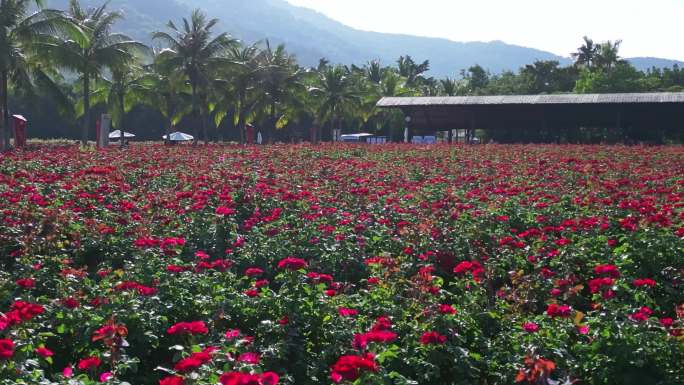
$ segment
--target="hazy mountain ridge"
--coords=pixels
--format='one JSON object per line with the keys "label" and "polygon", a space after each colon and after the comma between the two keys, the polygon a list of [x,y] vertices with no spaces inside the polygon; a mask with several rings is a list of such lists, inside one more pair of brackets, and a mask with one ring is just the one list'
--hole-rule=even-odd
{"label": "hazy mountain ridge", "polygon": [[[557,60],[563,64],[571,63],[570,58],[531,48],[507,44],[501,41],[485,42],[459,42],[443,39],[362,31],[347,26],[313,10],[294,6],[282,0],[111,0],[110,8],[123,10],[127,18],[120,23],[121,31],[149,44],[151,32],[164,28],[169,19],[178,22],[194,8],[203,8],[210,17],[216,17],[222,21],[218,29],[224,30],[247,42],[269,39],[273,43],[285,43],[290,51],[296,54],[302,64],[315,66],[320,58],[324,57],[335,63],[362,64],[373,59],[378,59],[385,64],[394,63],[399,56],[408,54],[419,60],[429,59],[433,76],[455,76],[461,70],[477,63],[495,73],[507,70],[515,70],[536,60]],[[668,59],[641,57],[629,59],[637,68],[669,67],[676,63],[680,65],[684,63]],[[53,8],[65,8],[69,0],[48,0],[48,5]],[[85,0],[83,4],[99,4],[100,0]]]}

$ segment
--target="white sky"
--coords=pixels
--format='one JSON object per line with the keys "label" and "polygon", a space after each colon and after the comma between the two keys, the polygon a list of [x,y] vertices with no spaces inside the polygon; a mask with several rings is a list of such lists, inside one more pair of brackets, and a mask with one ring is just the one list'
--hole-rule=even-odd
{"label": "white sky", "polygon": [[365,30],[447,38],[457,41],[482,41],[501,40],[506,42],[549,51],[566,57],[580,45],[584,34],[597,41],[623,39],[621,55],[625,57],[648,56],[684,60],[684,0],[501,0],[286,0],[293,4],[315,9],[350,26]]}

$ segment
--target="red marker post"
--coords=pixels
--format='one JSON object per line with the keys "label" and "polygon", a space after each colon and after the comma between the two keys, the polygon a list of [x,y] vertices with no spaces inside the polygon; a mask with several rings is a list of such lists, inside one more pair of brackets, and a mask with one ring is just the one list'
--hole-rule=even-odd
{"label": "red marker post", "polygon": [[17,148],[23,148],[26,146],[27,138],[27,120],[24,116],[20,115],[13,115],[14,135],[14,146]]}

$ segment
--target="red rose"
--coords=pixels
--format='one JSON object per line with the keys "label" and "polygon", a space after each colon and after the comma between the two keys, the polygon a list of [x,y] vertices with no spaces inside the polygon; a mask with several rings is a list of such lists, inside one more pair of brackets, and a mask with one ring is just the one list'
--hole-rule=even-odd
{"label": "red rose", "polygon": [[354,337],[353,346],[359,349],[366,349],[368,342],[383,343],[390,343],[396,340],[397,334],[393,332],[387,331],[371,331],[366,333],[360,334],[356,334]]}
{"label": "red rose", "polygon": [[250,277],[254,277],[262,275],[264,272],[262,269],[254,267],[246,269],[245,274],[246,276]]}
{"label": "red rose", "polygon": [[172,326],[167,330],[167,334],[171,335],[182,334],[190,334],[194,335],[199,334],[208,334],[208,329],[203,321],[195,321],[193,322],[179,322]]}
{"label": "red rose", "polygon": [[219,380],[222,385],[276,385],[279,380],[279,376],[273,372],[268,372],[261,374],[253,374],[238,372],[230,372],[222,374]]}
{"label": "red rose", "polygon": [[378,372],[378,366],[374,359],[374,355],[368,353],[363,356],[348,355],[340,357],[336,363],[330,368],[332,369],[331,378],[336,384],[342,381],[342,380],[355,381],[361,376],[363,371]]}
{"label": "red rose", "polygon": [[290,270],[294,271],[306,268],[308,265],[304,259],[292,257],[288,257],[281,260],[278,264],[278,268]]}
{"label": "red rose", "polygon": [[183,359],[182,359],[175,364],[174,369],[178,372],[182,373],[186,373],[194,370],[205,364],[199,359],[193,356]]}
{"label": "red rose", "polygon": [[444,344],[446,341],[446,336],[442,335],[435,331],[429,331],[431,332],[426,332],[422,335],[420,339],[420,343],[424,345],[435,345]]}
{"label": "red rose", "polygon": [[571,308],[567,305],[566,305],[549,304],[547,308],[547,314],[548,316],[553,318],[558,317],[565,318],[569,317],[571,312]]}
{"label": "red rose", "polygon": [[14,353],[14,346],[15,348],[14,342],[8,339],[0,339],[0,359],[8,359],[12,357]]}
{"label": "red rose", "polygon": [[182,385],[184,384],[184,380],[182,377],[178,376],[168,376],[159,381],[159,385]]}
{"label": "red rose", "polygon": [[45,347],[40,347],[35,349],[35,353],[44,358],[47,358],[52,356],[55,354],[51,350]]}
{"label": "red rose", "polygon": [[452,305],[448,304],[442,304],[440,305],[439,306],[439,312],[442,314],[452,314],[450,315],[456,314],[457,311],[456,310]]}
{"label": "red rose", "polygon": [[79,370],[84,371],[95,369],[101,365],[101,360],[97,357],[89,357],[84,359],[80,360],[77,366]]}
{"label": "red rose", "polygon": [[620,274],[618,268],[614,265],[599,265],[594,268],[594,270],[595,274],[599,275],[608,276],[612,278],[619,278]]}
{"label": "red rose", "polygon": [[18,279],[16,282],[17,285],[21,287],[26,289],[30,289],[35,287],[35,279],[31,278],[26,278],[22,279]]}

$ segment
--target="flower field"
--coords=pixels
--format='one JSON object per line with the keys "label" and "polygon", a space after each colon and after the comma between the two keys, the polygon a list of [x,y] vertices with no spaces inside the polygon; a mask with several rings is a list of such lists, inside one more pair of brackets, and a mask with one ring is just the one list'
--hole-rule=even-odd
{"label": "flower field", "polygon": [[0,160],[0,384],[265,385],[305,384],[684,384],[684,147],[532,146],[338,146],[284,146],[263,147],[134,145],[130,149],[85,152],[75,148],[43,145],[26,152],[7,153]]}

